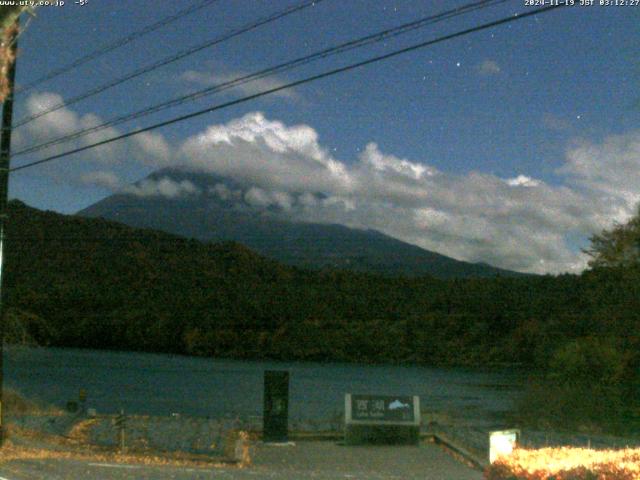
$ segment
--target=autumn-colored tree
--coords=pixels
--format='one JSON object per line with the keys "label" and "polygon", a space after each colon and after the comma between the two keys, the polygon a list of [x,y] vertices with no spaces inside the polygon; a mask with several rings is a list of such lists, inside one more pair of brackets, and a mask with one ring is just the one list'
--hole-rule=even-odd
{"label": "autumn-colored tree", "polygon": [[610,230],[604,230],[599,234],[593,235],[590,240],[592,245],[584,251],[592,258],[589,262],[590,267],[594,268],[611,267],[627,267],[640,265],[640,204],[635,214],[627,223],[621,224],[617,224]]}

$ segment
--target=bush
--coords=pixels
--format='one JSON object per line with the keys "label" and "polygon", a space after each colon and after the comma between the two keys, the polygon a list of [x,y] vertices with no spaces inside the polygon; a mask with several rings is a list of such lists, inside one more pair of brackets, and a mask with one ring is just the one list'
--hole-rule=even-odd
{"label": "bush", "polygon": [[[567,342],[555,351],[548,363],[546,375],[531,382],[518,407],[520,420],[529,425],[601,433],[625,434],[633,426],[629,422],[630,414],[637,406],[637,398],[635,404],[629,390],[632,383],[629,376],[632,371],[633,356],[626,350],[617,346],[615,340],[586,337]],[[637,372],[632,375],[638,376]]]}
{"label": "bush", "polygon": [[587,449],[562,447],[564,448],[548,448],[537,450],[516,449],[509,457],[500,458],[485,470],[484,475],[485,480],[637,480],[640,476],[640,449],[611,450],[601,451]]}
{"label": "bush", "polygon": [[46,406],[32,400],[26,398],[18,391],[7,388],[3,389],[3,402],[2,406],[6,414],[15,416],[26,415],[32,415],[57,414],[61,413],[59,410],[51,406]]}
{"label": "bush", "polygon": [[551,379],[559,383],[569,385],[589,385],[593,384],[604,385],[615,388],[620,384],[628,359],[624,352],[616,347],[614,340],[587,337],[570,341],[555,352],[549,364],[549,375]]}

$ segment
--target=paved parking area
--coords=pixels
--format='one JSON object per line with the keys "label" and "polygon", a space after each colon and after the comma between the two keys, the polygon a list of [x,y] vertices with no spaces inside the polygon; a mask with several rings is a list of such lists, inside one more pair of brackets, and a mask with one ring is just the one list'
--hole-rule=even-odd
{"label": "paved parking area", "polygon": [[482,474],[458,461],[442,448],[431,443],[418,446],[343,446],[327,441],[302,441],[288,446],[257,444],[252,451],[254,465],[244,469],[229,467],[209,469],[162,466],[132,465],[72,460],[16,460],[0,465],[0,480],[65,480],[82,479],[127,480],[132,479],[184,480],[227,479],[231,480],[260,479],[294,480],[303,479],[331,480],[335,479],[372,480],[418,479],[441,480],[482,480]]}

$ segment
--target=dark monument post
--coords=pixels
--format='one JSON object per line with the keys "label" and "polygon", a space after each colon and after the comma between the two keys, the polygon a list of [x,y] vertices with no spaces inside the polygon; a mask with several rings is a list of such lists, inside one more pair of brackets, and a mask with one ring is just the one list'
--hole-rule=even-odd
{"label": "dark monument post", "polygon": [[264,402],[263,425],[263,441],[268,442],[284,442],[288,441],[288,402],[289,380],[289,372],[285,371],[265,371],[264,380]]}

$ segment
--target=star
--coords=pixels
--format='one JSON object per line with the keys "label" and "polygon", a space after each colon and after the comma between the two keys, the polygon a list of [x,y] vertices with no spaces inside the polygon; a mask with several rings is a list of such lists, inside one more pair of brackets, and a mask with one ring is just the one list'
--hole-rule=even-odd
{"label": "star", "polygon": [[458,61],[456,64],[457,67],[460,67],[461,65],[460,61],[459,63]]}

